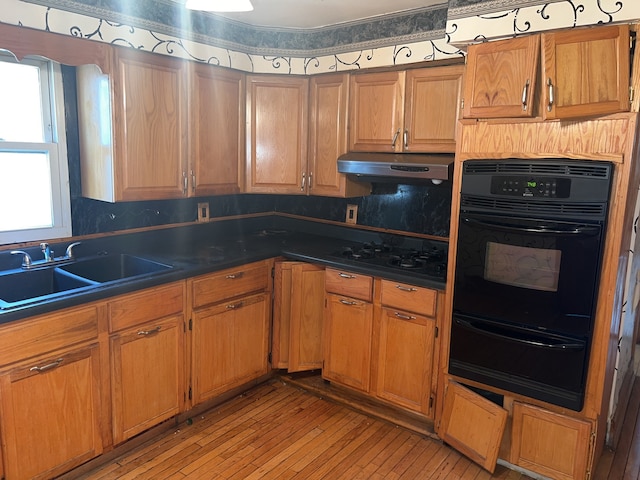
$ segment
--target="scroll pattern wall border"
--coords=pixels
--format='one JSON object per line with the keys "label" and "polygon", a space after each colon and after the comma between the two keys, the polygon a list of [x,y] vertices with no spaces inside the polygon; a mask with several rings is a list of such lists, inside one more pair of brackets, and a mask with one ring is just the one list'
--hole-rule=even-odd
{"label": "scroll pattern wall border", "polygon": [[320,56],[254,55],[216,46],[108,20],[70,12],[18,0],[3,0],[5,8],[0,9],[0,22],[17,25],[119,45],[226,67],[253,73],[270,73],[302,75],[406,64],[464,56],[461,50],[448,44],[444,32],[436,32],[436,39],[432,40],[373,48],[365,48],[359,45],[353,45],[353,51]]}
{"label": "scroll pattern wall border", "polygon": [[561,0],[553,1],[534,6],[515,8],[498,12],[475,15],[470,17],[456,18],[460,13],[454,8],[449,9],[449,18],[447,22],[446,35],[451,45],[463,46],[472,43],[492,39],[511,37],[524,34],[549,30],[607,23],[621,23],[640,19],[640,2],[636,0]]}

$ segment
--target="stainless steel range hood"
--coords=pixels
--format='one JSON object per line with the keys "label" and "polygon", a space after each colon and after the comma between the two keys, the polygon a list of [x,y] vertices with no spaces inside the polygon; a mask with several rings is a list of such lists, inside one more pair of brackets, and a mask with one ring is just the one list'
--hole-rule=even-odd
{"label": "stainless steel range hood", "polygon": [[385,153],[370,153],[350,152],[339,157],[337,163],[339,172],[354,175],[373,182],[393,182],[433,180],[439,181],[452,179],[454,154],[417,154],[407,153],[403,154]]}

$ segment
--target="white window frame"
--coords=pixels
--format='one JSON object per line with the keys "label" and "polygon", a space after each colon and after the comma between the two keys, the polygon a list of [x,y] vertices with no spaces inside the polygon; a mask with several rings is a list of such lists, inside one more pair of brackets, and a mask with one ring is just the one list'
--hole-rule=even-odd
{"label": "white window frame", "polygon": [[[0,141],[0,151],[35,152],[43,152],[48,154],[49,158],[52,204],[52,227],[7,231],[0,231],[0,244],[9,244],[43,240],[70,237],[72,233],[71,208],[67,153],[63,87],[61,67],[58,63],[50,61],[30,58],[19,62],[39,66],[41,74],[43,119],[45,135],[45,143],[18,142]],[[29,180],[28,175],[25,171],[25,176],[19,180],[24,183],[25,188],[29,188]],[[16,59],[5,56],[0,56],[0,61],[11,61]],[[10,206],[3,206],[0,208],[10,208]]]}

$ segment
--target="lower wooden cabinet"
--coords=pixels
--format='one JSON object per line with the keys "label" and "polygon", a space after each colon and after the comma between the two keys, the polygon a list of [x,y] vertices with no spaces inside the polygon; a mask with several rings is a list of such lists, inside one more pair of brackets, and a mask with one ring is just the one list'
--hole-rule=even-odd
{"label": "lower wooden cabinet", "polygon": [[184,361],[184,336],[183,315],[177,315],[154,321],[123,331],[111,336],[111,370],[114,443],[119,443],[179,413],[184,405],[184,379],[183,375]]}
{"label": "lower wooden cabinet", "polygon": [[530,405],[514,401],[513,410],[513,424],[511,446],[511,463],[557,480],[583,480],[590,477],[589,469],[592,462],[593,450],[592,446],[595,433],[591,422],[563,415]]}
{"label": "lower wooden cabinet", "polygon": [[52,352],[9,367],[0,374],[0,416],[2,420],[2,442],[5,472],[4,478],[15,480],[42,478],[52,478],[79,465],[102,453],[103,448],[100,424],[101,409],[99,383],[99,349],[97,343],[65,351]]}
{"label": "lower wooden cabinet", "polygon": [[267,373],[268,369],[269,312],[271,304],[268,294],[261,293],[227,302],[193,312],[193,347],[192,379],[193,403],[197,404]]}

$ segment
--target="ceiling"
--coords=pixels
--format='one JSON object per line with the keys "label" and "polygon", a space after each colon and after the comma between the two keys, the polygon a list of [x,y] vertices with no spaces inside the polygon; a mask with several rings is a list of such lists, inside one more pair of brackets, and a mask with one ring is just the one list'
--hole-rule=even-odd
{"label": "ceiling", "polygon": [[[419,9],[423,10],[433,6],[446,4],[448,0],[252,0],[255,9],[251,12],[216,14],[237,21],[254,26],[300,29],[312,29],[369,19],[379,16]],[[177,3],[183,4],[185,0],[171,0]]]}

